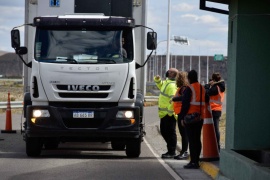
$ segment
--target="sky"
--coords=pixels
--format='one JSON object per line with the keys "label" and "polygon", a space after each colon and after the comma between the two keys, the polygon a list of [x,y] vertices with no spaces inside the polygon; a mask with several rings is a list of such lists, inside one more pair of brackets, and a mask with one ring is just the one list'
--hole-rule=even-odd
{"label": "sky", "polygon": [[[220,14],[212,12],[200,10],[199,7],[199,0],[171,0],[170,13],[170,40],[175,36],[187,37],[190,45],[183,45],[175,43],[172,39],[170,42],[170,53],[173,55],[207,55],[212,56],[216,54],[220,54],[227,55],[228,22],[228,15]],[[0,0],[0,51],[15,52],[11,47],[10,38],[10,32],[13,27],[21,25],[24,23],[24,0]],[[151,27],[157,32],[158,42],[156,53],[162,55],[167,53],[168,11],[168,1],[164,0],[148,0],[147,21],[147,26]],[[228,10],[228,7],[213,3],[208,3],[207,7],[217,7],[223,9]]]}

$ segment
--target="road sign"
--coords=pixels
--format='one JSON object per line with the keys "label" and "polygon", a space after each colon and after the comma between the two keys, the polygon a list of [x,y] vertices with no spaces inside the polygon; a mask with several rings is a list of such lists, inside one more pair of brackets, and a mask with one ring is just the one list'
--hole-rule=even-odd
{"label": "road sign", "polygon": [[215,54],[214,56],[214,60],[217,61],[223,61],[224,59],[224,58],[223,54]]}
{"label": "road sign", "polygon": [[179,43],[185,45],[189,45],[189,42],[187,37],[181,36],[173,36],[173,39],[175,43]]}

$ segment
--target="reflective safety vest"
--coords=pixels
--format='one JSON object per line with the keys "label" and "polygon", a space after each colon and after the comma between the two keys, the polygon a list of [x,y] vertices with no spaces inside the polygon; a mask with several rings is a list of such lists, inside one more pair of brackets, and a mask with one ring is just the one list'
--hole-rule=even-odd
{"label": "reflective safety vest", "polygon": [[213,96],[210,96],[210,100],[209,103],[210,101],[211,110],[218,111],[222,111],[222,106],[224,99],[224,92],[221,92],[219,86],[217,86],[218,92],[218,94]]}
{"label": "reflective safety vest", "polygon": [[[192,92],[191,100],[190,103],[190,107],[187,114],[191,114],[196,112],[201,113],[201,118],[205,117],[204,116],[205,99],[205,91],[204,87],[201,86],[200,83],[196,82],[197,83],[193,83],[189,86]],[[201,91],[202,88],[202,93]]]}
{"label": "reflective safety vest", "polygon": [[167,115],[172,116],[174,111],[173,110],[173,103],[170,103],[171,98],[174,96],[176,91],[177,91],[177,87],[175,81],[175,80],[166,79],[165,81],[159,80],[154,79],[155,82],[157,86],[160,90],[160,93],[158,103],[158,113],[160,118],[162,118],[166,116]]}
{"label": "reflective safety vest", "polygon": [[[182,102],[178,101],[174,102],[173,101],[174,111],[175,114],[179,114],[181,112]],[[178,97],[181,95],[179,93],[180,89],[179,87],[176,92],[174,97]]]}
{"label": "reflective safety vest", "polygon": [[[180,101],[175,101],[177,102],[173,102],[174,110],[174,112],[176,115],[180,113],[181,112],[182,102]],[[176,92],[174,97],[178,97],[182,95],[180,91],[183,87],[183,90],[182,91],[187,87],[185,86],[180,87],[182,88],[178,88]]]}

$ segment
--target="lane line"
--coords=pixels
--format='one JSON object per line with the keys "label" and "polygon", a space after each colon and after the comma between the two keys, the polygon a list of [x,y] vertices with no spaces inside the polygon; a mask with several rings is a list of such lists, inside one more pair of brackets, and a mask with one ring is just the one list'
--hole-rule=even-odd
{"label": "lane line", "polygon": [[159,157],[159,155],[155,153],[153,149],[146,139],[144,137],[144,141],[146,145],[147,145],[150,150],[158,160],[163,166],[172,176],[175,180],[184,180],[179,176],[177,175],[179,174],[175,173],[175,171],[167,164],[166,163],[163,159]]}

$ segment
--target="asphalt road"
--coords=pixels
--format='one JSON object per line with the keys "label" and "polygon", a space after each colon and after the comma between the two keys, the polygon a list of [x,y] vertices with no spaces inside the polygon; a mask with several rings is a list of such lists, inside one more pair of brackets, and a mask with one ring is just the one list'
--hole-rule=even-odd
{"label": "asphalt road", "polygon": [[[187,170],[182,167],[189,161],[167,160],[160,159],[160,155],[166,151],[166,146],[164,141],[160,135],[158,130],[159,122],[157,115],[157,107],[145,107],[144,119],[146,130],[146,135],[142,144],[142,152],[140,157],[135,159],[127,158],[124,151],[115,151],[110,148],[110,143],[68,143],[60,144],[59,149],[55,150],[44,150],[39,158],[29,158],[25,153],[25,144],[20,133],[21,114],[12,114],[12,129],[18,132],[13,134],[0,133],[0,179],[55,179],[108,179],[112,180],[117,179],[153,179],[157,180],[182,179],[186,180],[191,179],[212,179],[201,170]],[[4,131],[6,118],[5,113],[0,114],[0,129]]]}

